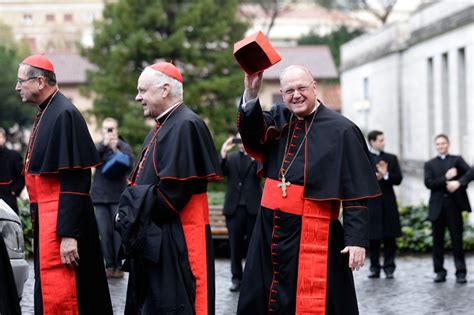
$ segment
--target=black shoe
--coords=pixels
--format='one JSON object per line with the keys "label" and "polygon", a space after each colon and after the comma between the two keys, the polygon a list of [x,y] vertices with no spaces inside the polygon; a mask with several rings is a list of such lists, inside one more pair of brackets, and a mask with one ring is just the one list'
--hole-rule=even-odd
{"label": "black shoe", "polygon": [[386,279],[394,279],[394,275],[393,272],[385,272],[386,276]]}
{"label": "black shoe", "polygon": [[467,282],[466,275],[459,275],[457,276],[456,277],[456,282],[460,284],[465,284]]}
{"label": "black shoe", "polygon": [[232,292],[236,292],[239,291],[241,286],[241,282],[239,281],[235,281],[235,279],[232,283],[231,287],[228,289]]}
{"label": "black shoe", "polygon": [[445,282],[446,280],[446,274],[442,273],[437,273],[435,279],[434,277],[434,282],[437,283]]}
{"label": "black shoe", "polygon": [[375,278],[380,278],[380,272],[378,271],[370,271],[369,276],[368,274],[368,278],[374,279]]}

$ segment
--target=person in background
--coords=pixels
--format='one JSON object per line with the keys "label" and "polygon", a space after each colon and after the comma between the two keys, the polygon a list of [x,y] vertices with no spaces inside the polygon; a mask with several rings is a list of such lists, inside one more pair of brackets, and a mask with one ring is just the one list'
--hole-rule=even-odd
{"label": "person in background", "polygon": [[[230,291],[236,292],[240,289],[243,271],[242,266],[242,256],[243,248],[247,248],[251,237],[260,203],[262,192],[261,181],[257,174],[257,162],[246,153],[239,134],[228,138],[221,147],[221,166],[224,174],[227,178],[227,186],[223,210],[226,220],[230,250],[232,281]],[[228,153],[237,145],[240,151]]]}
{"label": "person in background", "polygon": [[127,185],[127,177],[133,165],[133,153],[129,144],[119,137],[118,130],[118,121],[109,117],[103,120],[102,125],[102,132],[103,140],[95,145],[102,163],[96,170],[91,191],[91,197],[95,207],[95,214],[99,231],[102,252],[105,260],[106,274],[108,278],[119,278],[123,277],[121,261],[117,256],[121,242],[120,236],[118,232],[114,230],[114,225],[113,221],[117,211],[117,207],[119,200],[121,194]]}
{"label": "person in background", "polygon": [[375,130],[368,133],[368,140],[370,147],[370,153],[378,182],[383,196],[369,200],[368,204],[369,208],[369,220],[370,224],[369,239],[369,255],[371,264],[369,278],[379,278],[381,267],[379,259],[382,241],[383,243],[384,258],[383,269],[387,279],[392,279],[396,267],[395,263],[396,251],[396,237],[402,236],[397,202],[395,193],[393,187],[400,184],[402,180],[402,173],[398,161],[397,156],[384,151],[385,145],[385,138],[383,132]]}
{"label": "person in background", "polygon": [[448,189],[448,183],[454,180],[458,180],[470,171],[470,168],[461,156],[449,155],[449,139],[447,135],[441,134],[436,136],[434,141],[438,155],[424,164],[424,182],[426,187],[431,190],[429,202],[429,208],[428,219],[432,222],[433,244],[433,259],[435,276],[434,282],[446,282],[447,271],[444,267],[444,253],[445,231],[448,228],[452,243],[454,260],[456,271],[456,279],[457,283],[463,284],[467,282],[466,275],[467,272],[463,247],[463,226],[462,211],[471,211],[469,200],[464,186],[451,193]]}
{"label": "person in background", "polygon": [[6,146],[6,131],[0,127],[0,199],[2,199],[18,214],[17,198],[22,191],[25,185],[25,181],[22,174],[23,164],[22,157],[17,151],[8,149]]}

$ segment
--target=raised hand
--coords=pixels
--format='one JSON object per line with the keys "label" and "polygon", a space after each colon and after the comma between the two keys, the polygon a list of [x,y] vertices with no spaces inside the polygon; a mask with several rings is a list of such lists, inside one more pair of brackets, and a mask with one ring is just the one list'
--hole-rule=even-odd
{"label": "raised hand", "polygon": [[263,73],[264,72],[261,72],[256,74],[251,75],[245,74],[244,84],[245,88],[245,95],[246,99],[244,101],[246,102],[252,99],[258,98],[258,94],[262,83]]}

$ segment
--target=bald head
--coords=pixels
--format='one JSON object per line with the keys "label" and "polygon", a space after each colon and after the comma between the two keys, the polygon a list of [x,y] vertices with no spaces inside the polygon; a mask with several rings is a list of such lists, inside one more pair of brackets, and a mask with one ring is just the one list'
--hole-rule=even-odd
{"label": "bald head", "polygon": [[280,78],[280,85],[282,81],[288,73],[292,75],[296,73],[302,76],[306,76],[308,79],[309,80],[313,80],[313,76],[311,72],[306,68],[304,66],[298,65],[291,65],[287,67],[280,73],[280,75],[279,80]]}

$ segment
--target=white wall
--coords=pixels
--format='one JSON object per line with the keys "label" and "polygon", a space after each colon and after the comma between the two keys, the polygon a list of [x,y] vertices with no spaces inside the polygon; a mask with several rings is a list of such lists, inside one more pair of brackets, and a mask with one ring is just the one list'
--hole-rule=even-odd
{"label": "white wall", "polygon": [[[440,133],[447,133],[451,139],[450,153],[455,154],[462,154],[468,164],[474,166],[474,21],[470,20],[453,29],[450,24],[454,20],[441,20],[448,18],[456,19],[462,11],[473,10],[472,2],[453,3],[448,1],[441,1],[412,16],[410,20],[386,27],[373,34],[365,35],[348,43],[342,47],[342,63],[341,88],[343,108],[342,112],[365,130],[378,129],[384,131],[386,138],[386,151],[394,153],[403,159],[404,171],[404,180],[398,191],[398,197],[401,205],[416,205],[422,202],[427,203],[429,194],[423,183],[423,163],[435,155],[433,136]],[[459,50],[464,49],[464,62],[465,97],[466,115],[460,115],[460,94],[462,90],[459,72]],[[364,78],[368,78],[369,85],[368,98],[370,108],[365,119],[364,112],[357,109],[364,97]],[[432,58],[432,74],[433,90],[429,92],[428,58]],[[431,28],[446,26],[446,30],[432,36],[426,36]],[[467,134],[463,137],[460,132],[463,119],[467,124]],[[469,191],[471,201],[474,205],[474,183]],[[443,66],[443,54],[447,56],[447,65]],[[432,102],[432,119],[430,119],[430,98]],[[399,122],[399,109],[402,114]],[[449,124],[445,121],[449,115]]]}

